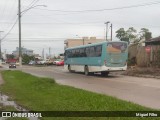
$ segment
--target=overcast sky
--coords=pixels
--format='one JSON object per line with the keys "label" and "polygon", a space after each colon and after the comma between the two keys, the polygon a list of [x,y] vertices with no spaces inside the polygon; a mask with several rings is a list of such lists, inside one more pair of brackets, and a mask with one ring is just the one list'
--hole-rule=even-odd
{"label": "overcast sky", "polygon": [[[105,34],[105,22],[110,21],[113,25],[113,37],[115,40],[115,31],[122,27],[126,29],[130,27],[134,27],[138,32],[143,27],[147,28],[152,32],[152,36],[155,37],[160,36],[160,0],[127,0],[21,0],[22,10],[25,10],[31,6],[31,3],[36,4],[32,6],[41,5],[45,5],[48,7],[43,7],[41,6],[33,8],[29,10],[22,15],[22,46],[29,49],[33,49],[35,53],[41,54],[44,47],[46,53],[48,53],[50,46],[52,54],[62,53],[64,49],[64,40],[68,38],[78,38],[76,35],[80,37],[84,37],[85,36],[89,37],[94,36],[98,38],[104,38]],[[18,0],[0,0],[0,31],[5,31],[1,35],[1,39],[6,35],[13,25],[17,19],[18,4]],[[14,27],[9,33],[2,43],[2,52],[7,51],[9,54],[19,46],[18,39],[18,22]],[[136,5],[138,7],[132,7]],[[139,6],[144,5],[146,6]]]}

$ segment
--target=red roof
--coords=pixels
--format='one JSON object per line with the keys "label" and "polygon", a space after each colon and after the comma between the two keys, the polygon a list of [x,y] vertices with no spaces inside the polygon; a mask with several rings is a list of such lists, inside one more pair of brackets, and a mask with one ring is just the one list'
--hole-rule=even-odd
{"label": "red roof", "polygon": [[17,59],[7,59],[6,62],[9,63],[16,63],[17,61]]}

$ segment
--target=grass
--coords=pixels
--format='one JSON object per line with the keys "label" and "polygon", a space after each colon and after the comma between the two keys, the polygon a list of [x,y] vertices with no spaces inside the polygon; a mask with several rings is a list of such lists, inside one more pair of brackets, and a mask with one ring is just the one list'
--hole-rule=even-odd
{"label": "grass", "polygon": [[[37,77],[20,71],[3,71],[2,74],[3,79],[5,80],[5,84],[3,84],[0,88],[1,91],[8,95],[15,101],[20,105],[24,107],[29,110],[40,111],[124,111],[134,111],[153,110],[133,103],[117,99],[116,98],[100,94],[94,93],[79,89],[62,85],[57,84],[53,79]],[[125,119],[129,119],[127,118],[110,118],[113,119],[118,119],[122,120]],[[93,118],[83,118],[86,119],[95,119]],[[61,120],[63,118],[56,118]]]}

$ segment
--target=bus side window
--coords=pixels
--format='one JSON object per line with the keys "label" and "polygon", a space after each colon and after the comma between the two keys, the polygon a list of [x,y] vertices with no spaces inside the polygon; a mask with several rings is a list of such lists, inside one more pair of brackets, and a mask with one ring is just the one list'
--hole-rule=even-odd
{"label": "bus side window", "polygon": [[77,49],[75,51],[75,57],[80,57],[80,51],[81,50]]}
{"label": "bus side window", "polygon": [[85,49],[86,57],[89,57],[90,51],[89,47],[88,47]]}
{"label": "bus side window", "polygon": [[85,51],[86,51],[86,48],[83,48],[83,57],[87,57],[87,55]]}
{"label": "bus side window", "polygon": [[91,47],[90,48],[90,52],[89,56],[91,57],[95,57],[96,56],[95,47],[93,46]]}
{"label": "bus side window", "polygon": [[86,49],[82,48],[80,50],[79,56],[80,54],[80,57],[85,57],[85,50]]}
{"label": "bus side window", "polygon": [[102,52],[102,45],[98,45],[97,47],[96,45],[96,57],[100,57]]}
{"label": "bus side window", "polygon": [[75,50],[72,50],[72,58],[76,57],[75,56]]}

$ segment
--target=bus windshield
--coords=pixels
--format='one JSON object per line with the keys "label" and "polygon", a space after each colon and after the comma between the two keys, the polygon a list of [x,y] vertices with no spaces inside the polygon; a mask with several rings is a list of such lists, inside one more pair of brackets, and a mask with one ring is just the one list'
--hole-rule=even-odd
{"label": "bus windshield", "polygon": [[110,53],[121,53],[126,51],[127,49],[127,43],[119,42],[111,42],[107,44],[107,52]]}

